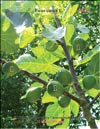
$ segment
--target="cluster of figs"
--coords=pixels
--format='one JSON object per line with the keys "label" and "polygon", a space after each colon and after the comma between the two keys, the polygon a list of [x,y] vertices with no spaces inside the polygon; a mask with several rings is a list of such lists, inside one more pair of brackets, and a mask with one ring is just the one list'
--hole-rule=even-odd
{"label": "cluster of figs", "polygon": [[[71,74],[68,69],[61,68],[57,73],[55,76],[54,80],[49,81],[49,82],[46,89],[49,94],[50,95],[55,97],[58,98],[58,102],[60,106],[64,108],[68,106],[70,102],[70,98],[69,97],[64,95],[64,92],[67,86],[68,87],[72,82],[72,78]],[[28,102],[33,103],[37,101],[41,96],[42,92],[42,87],[31,87],[33,88],[29,88],[26,93],[21,99],[26,99]],[[3,73],[8,77],[10,77],[14,75],[20,71],[18,67],[15,63],[11,62],[8,62],[3,65]],[[95,87],[97,82],[97,81],[94,75],[88,75],[84,76],[84,77],[82,81],[83,87],[87,90],[88,90]],[[73,41],[73,49],[75,53],[81,53],[83,49],[84,50],[86,46],[86,42],[81,38],[77,36]],[[54,51],[58,48],[58,44],[55,42],[48,42],[45,44],[45,48],[49,51]]]}

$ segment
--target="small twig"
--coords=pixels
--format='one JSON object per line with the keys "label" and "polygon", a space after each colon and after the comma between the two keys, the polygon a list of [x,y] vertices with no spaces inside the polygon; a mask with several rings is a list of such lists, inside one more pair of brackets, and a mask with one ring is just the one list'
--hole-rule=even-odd
{"label": "small twig", "polygon": [[90,104],[91,107],[95,101],[100,97],[100,92],[99,92]]}
{"label": "small twig", "polygon": [[41,17],[39,20],[42,27],[45,28],[44,24],[42,22]]}
{"label": "small twig", "polygon": [[[78,95],[82,97],[85,98],[85,95],[81,88],[77,78],[76,73],[74,69],[74,66],[73,66],[73,60],[72,60],[69,51],[68,51],[68,48],[67,46],[64,38],[61,38],[61,41],[59,41],[59,44],[61,45],[64,51],[69,64],[70,71],[72,75],[72,77],[74,81],[74,88],[75,90],[78,93]],[[54,14],[54,18],[57,25],[57,27],[61,27],[60,21],[56,15],[56,12],[55,11],[53,13]],[[51,7],[54,9],[54,6]],[[60,42],[61,42],[61,43]]]}
{"label": "small twig", "polygon": [[[61,25],[59,20],[57,16],[56,17],[56,13],[57,12],[53,11],[54,15],[54,17],[57,27],[60,27]],[[54,11],[54,6],[52,4],[52,8]]]}

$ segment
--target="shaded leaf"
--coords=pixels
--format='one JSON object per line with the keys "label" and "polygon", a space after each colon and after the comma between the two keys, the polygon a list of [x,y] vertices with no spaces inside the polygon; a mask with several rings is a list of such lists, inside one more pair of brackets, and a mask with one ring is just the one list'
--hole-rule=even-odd
{"label": "shaded leaf", "polygon": [[95,54],[97,54],[100,50],[100,45],[95,46],[91,51],[87,51],[89,52],[83,56],[83,59],[78,62],[78,66],[89,62]]}
{"label": "shaded leaf", "polygon": [[19,47],[17,44],[14,43],[16,43],[17,35],[15,31],[11,25],[8,30],[7,28],[7,32],[6,30],[5,32],[1,30],[1,50],[8,53],[13,53],[17,51]]}
{"label": "shaded leaf", "polygon": [[[96,76],[98,76],[100,72],[100,67],[99,63],[100,57],[100,52],[98,52],[98,53],[94,55],[91,59],[90,63],[89,63],[85,72],[87,73],[85,74],[91,74],[89,75],[94,74]],[[94,64],[94,62],[95,62],[95,63]]]}

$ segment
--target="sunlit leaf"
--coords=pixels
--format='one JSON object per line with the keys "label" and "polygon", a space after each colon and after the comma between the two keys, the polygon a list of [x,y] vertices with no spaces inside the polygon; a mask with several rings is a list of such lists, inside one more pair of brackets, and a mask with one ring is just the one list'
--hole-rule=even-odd
{"label": "sunlit leaf", "polygon": [[16,61],[17,66],[18,65],[20,69],[23,69],[32,73],[33,73],[48,72],[52,74],[55,74],[60,68],[60,67],[54,64],[50,63],[49,64],[46,60],[45,62],[45,59],[36,59],[32,57],[32,56],[28,54],[23,54],[25,55],[21,55]]}
{"label": "sunlit leaf", "polygon": [[33,28],[31,27],[29,27],[25,29],[22,33],[20,37],[20,45],[19,43],[21,49],[22,48],[24,47],[31,42],[34,38],[35,37]]}
{"label": "sunlit leaf", "polygon": [[42,98],[42,103],[43,103],[56,102],[57,100],[57,98],[49,95],[47,91],[46,91],[43,97]]}
{"label": "sunlit leaf", "polygon": [[44,73],[41,73],[39,77],[44,80],[48,82],[49,77]]}
{"label": "sunlit leaf", "polygon": [[100,90],[98,90],[93,88],[89,90],[86,92],[86,93],[91,96],[93,97],[97,97],[96,96],[100,91]]}
{"label": "sunlit leaf", "polygon": [[70,104],[69,106],[63,109],[63,120],[61,120],[61,125],[56,126],[56,129],[66,129],[68,127],[70,120],[71,111],[70,108]]}
{"label": "sunlit leaf", "polygon": [[78,116],[79,111],[79,107],[80,107],[78,103],[72,100],[71,99],[70,108],[71,106],[71,110],[76,118],[77,114]]}
{"label": "sunlit leaf", "polygon": [[60,123],[61,119],[63,116],[63,109],[57,104],[59,103],[55,103],[53,104],[52,104],[47,107],[45,116],[46,118],[46,124],[49,126],[53,126],[59,123]]}
{"label": "sunlit leaf", "polygon": [[80,33],[79,36],[86,41],[87,39],[88,41],[89,35],[87,33]]}
{"label": "sunlit leaf", "polygon": [[34,82],[34,84],[33,82],[29,88],[36,87],[42,87],[44,85],[38,82]]}
{"label": "sunlit leaf", "polygon": [[72,37],[74,33],[75,29],[73,24],[67,24],[66,26],[66,30],[65,37],[64,37],[67,44],[68,44]]}
{"label": "sunlit leaf", "polygon": [[2,11],[4,9],[12,8],[12,7],[15,3],[15,1],[1,1],[1,7]]}
{"label": "sunlit leaf", "polygon": [[77,10],[78,6],[78,4],[76,4],[72,6],[69,4],[68,3],[67,8],[66,6],[62,19],[63,17],[63,22],[65,20],[66,22],[68,18],[74,15]]}
{"label": "sunlit leaf", "polygon": [[53,55],[53,53],[49,52],[42,47],[41,46],[37,46],[39,47],[32,48],[32,52],[39,58],[44,59],[46,62],[53,63],[59,60],[59,58],[58,57]]}

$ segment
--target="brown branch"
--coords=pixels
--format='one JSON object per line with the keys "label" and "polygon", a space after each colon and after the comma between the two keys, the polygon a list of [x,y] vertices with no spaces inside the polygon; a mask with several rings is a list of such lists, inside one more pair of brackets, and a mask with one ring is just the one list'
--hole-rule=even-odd
{"label": "brown branch", "polygon": [[100,92],[99,92],[90,104],[91,107],[95,101],[100,97]]}
{"label": "brown branch", "polygon": [[48,83],[44,80],[35,75],[32,74],[27,71],[23,70],[21,70],[22,73],[28,75],[28,77],[30,77],[32,79],[37,81],[41,83],[45,86],[47,86]]}
{"label": "brown branch", "polygon": [[69,93],[70,92],[65,91],[64,94],[64,95],[69,97],[75,101],[80,104],[80,99],[76,97]]}
{"label": "brown branch", "polygon": [[[36,80],[36,81],[41,83],[46,87],[48,83],[49,82],[47,82],[44,80],[35,75],[33,75],[33,74],[29,72],[24,70],[20,70],[20,72],[26,75],[32,79],[32,80]],[[78,98],[67,92],[64,92],[64,96],[65,95],[69,97],[75,101],[79,103],[80,103],[80,100]],[[3,64],[6,63],[8,62],[3,59],[0,59]]]}
{"label": "brown branch", "polygon": [[[62,42],[60,44],[62,47],[64,51],[69,64],[70,72],[71,70],[72,77],[74,81],[74,88],[75,90],[78,94],[80,96],[83,98],[85,97],[85,95],[82,90],[79,83],[77,78],[76,73],[73,66],[73,60],[72,60],[68,50],[68,47],[67,46],[64,38],[62,38],[61,41],[58,42]],[[55,11],[53,12],[55,21],[57,25],[57,27],[61,27],[60,21],[59,20],[57,16],[56,17],[56,12]],[[52,7],[54,11],[54,6],[52,6]]]}

